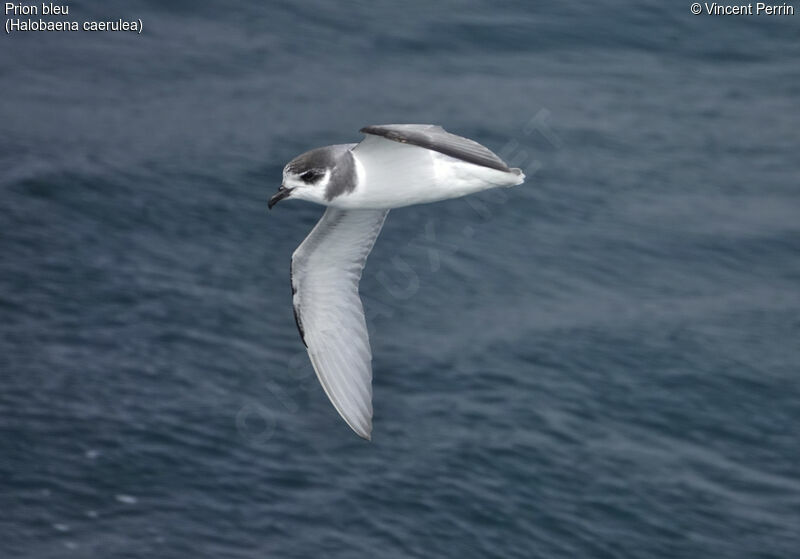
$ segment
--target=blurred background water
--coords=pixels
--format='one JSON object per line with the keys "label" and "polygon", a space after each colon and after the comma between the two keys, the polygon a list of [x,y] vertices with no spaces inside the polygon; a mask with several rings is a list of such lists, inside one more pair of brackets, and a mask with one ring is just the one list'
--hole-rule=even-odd
{"label": "blurred background water", "polygon": [[[0,283],[0,557],[50,557],[795,557],[800,549],[800,291],[800,65],[799,17],[715,17],[690,15],[689,2],[494,3],[158,2],[69,2],[71,20],[142,18],[144,33],[19,33],[2,38]],[[528,183],[511,190],[392,212],[361,281],[374,353],[374,442],[360,441],[337,416],[312,373],[293,322],[288,275],[289,257],[322,212],[320,207],[294,202],[265,210],[288,159],[315,146],[358,141],[364,124],[430,121],[485,144],[528,172]]]}

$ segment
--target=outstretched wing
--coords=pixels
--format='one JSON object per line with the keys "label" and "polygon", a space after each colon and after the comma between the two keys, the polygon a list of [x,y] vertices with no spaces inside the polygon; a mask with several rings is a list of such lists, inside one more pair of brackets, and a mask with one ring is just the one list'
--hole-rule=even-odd
{"label": "outstretched wing", "polygon": [[427,124],[395,124],[391,125],[373,125],[362,128],[360,132],[385,138],[393,141],[415,145],[450,156],[454,158],[478,165],[502,171],[509,172],[509,168],[503,160],[486,147],[472,140],[453,134],[449,133],[440,126]]}
{"label": "outstretched wing", "polygon": [[359,436],[370,440],[372,424],[371,352],[363,309],[358,290],[361,274],[367,258],[382,227],[388,210],[342,210],[330,207],[292,256],[291,277],[295,318],[315,371],[327,395],[341,416]]}

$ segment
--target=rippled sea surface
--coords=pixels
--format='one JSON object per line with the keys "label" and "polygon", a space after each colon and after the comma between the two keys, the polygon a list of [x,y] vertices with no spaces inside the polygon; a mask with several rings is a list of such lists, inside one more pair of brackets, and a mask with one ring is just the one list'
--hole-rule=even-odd
{"label": "rippled sea surface", "polygon": [[[797,557],[800,542],[800,17],[693,17],[688,2],[442,3],[164,2],[69,2],[71,20],[142,18],[144,33],[20,33],[2,38],[0,128],[0,556],[12,558],[377,557]],[[330,405],[310,368],[294,324],[288,282],[289,257],[322,212],[300,201],[266,209],[288,159],[315,146],[358,141],[364,124],[430,121],[486,144],[529,175],[523,187],[391,212],[361,281],[374,352],[374,430],[371,444],[356,438]]]}

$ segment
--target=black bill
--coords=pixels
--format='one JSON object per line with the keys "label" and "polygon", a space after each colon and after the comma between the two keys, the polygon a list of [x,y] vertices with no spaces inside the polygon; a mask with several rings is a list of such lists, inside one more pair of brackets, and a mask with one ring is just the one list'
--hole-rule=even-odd
{"label": "black bill", "polygon": [[280,201],[290,196],[292,189],[287,188],[282,185],[279,189],[276,194],[271,197],[268,203],[268,208],[270,209],[276,204]]}

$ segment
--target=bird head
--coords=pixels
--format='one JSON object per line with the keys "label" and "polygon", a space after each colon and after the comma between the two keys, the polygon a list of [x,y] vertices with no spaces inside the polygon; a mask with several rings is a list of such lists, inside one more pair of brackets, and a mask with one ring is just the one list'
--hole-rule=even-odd
{"label": "bird head", "polygon": [[312,150],[298,156],[288,163],[283,170],[283,179],[282,184],[278,191],[269,201],[268,205],[270,209],[281,200],[291,197],[327,205],[327,189],[334,173],[341,167],[340,162],[352,145],[343,145],[341,146],[329,146]]}

